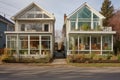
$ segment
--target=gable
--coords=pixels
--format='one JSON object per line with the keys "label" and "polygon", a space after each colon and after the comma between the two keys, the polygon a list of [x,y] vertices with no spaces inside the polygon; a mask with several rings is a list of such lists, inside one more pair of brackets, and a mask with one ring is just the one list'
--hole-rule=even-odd
{"label": "gable", "polygon": [[83,7],[71,16],[70,18],[78,18],[76,17],[81,18],[91,18],[91,12],[88,8],[87,9],[85,5],[84,7]]}
{"label": "gable", "polygon": [[68,14],[68,18],[78,18],[76,17],[81,18],[91,18],[92,14],[90,13],[93,13],[93,18],[99,18],[104,19],[105,17],[95,10],[90,6],[86,3],[85,3],[77,9],[72,13],[69,15]]}
{"label": "gable", "polygon": [[35,6],[31,7],[28,11],[27,9],[23,14],[18,17],[20,18],[50,18],[49,15],[48,15],[42,10]]}
{"label": "gable", "polygon": [[19,12],[14,16],[13,15],[12,19],[19,18],[43,18],[41,19],[46,18],[52,18],[53,20],[54,16],[53,15],[49,13],[45,10],[34,3],[31,4]]}

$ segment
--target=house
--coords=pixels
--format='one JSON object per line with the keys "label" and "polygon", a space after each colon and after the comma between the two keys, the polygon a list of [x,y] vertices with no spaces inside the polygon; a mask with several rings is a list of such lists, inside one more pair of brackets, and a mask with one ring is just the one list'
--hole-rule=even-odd
{"label": "house", "polygon": [[103,20],[106,18],[102,15],[88,4],[88,3],[84,2],[86,3],[83,4],[73,12],[69,15],[68,16],[66,15],[63,17],[65,18],[64,20],[63,33],[62,31],[63,35],[63,38],[65,43],[64,43],[66,46],[67,55],[74,54],[81,54],[79,53],[89,54],[94,53],[102,55],[102,54],[106,54],[110,52],[113,52],[113,35],[117,33],[114,30],[113,32],[111,27],[109,27],[103,26]]}
{"label": "house", "polygon": [[38,58],[43,57],[48,54],[52,54],[53,53],[54,45],[54,29],[55,19],[54,15],[50,13],[35,3],[32,3],[26,7],[19,12],[14,16],[11,19],[15,21],[15,31],[7,31],[5,32],[6,36],[6,48],[9,48],[11,53],[16,57],[29,58]]}
{"label": "house", "polygon": [[1,15],[0,16],[0,48],[5,48],[6,44],[5,45],[6,39],[4,32],[5,31],[13,31],[14,29],[14,23],[9,20]]}

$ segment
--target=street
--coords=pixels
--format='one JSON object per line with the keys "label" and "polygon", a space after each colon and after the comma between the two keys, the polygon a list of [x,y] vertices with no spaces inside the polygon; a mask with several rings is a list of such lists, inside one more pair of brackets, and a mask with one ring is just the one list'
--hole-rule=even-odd
{"label": "street", "polygon": [[118,67],[113,67],[115,68],[109,67],[110,68],[102,67],[103,68],[99,67],[90,67],[88,68],[78,67],[67,65],[59,65],[43,66],[34,65],[24,64],[3,64],[1,65],[0,66],[0,80],[120,80],[120,68]]}

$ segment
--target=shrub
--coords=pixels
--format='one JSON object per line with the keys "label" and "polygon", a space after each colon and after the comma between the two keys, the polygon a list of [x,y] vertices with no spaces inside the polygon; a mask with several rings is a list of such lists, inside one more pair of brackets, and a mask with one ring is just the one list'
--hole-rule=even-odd
{"label": "shrub", "polygon": [[118,60],[118,57],[113,55],[114,56],[111,56],[110,60],[114,61]]}
{"label": "shrub", "polygon": [[92,60],[96,55],[95,53],[91,53],[90,56]]}
{"label": "shrub", "polygon": [[4,62],[11,62],[15,61],[15,58],[9,53],[4,53],[1,57],[1,61]]}
{"label": "shrub", "polygon": [[120,55],[116,56],[110,54],[106,55],[101,55],[93,54],[89,55],[91,54],[71,54],[73,55],[69,55],[67,58],[68,63],[69,62],[76,63],[113,63],[116,62],[114,63],[118,62],[116,63],[120,62]]}
{"label": "shrub", "polygon": [[48,53],[45,57],[36,59],[34,58],[21,58],[23,57],[16,58],[13,56],[9,54],[4,54],[4,56],[3,54],[1,58],[2,62],[13,63],[47,63],[51,61],[52,60],[52,56],[49,54]]}
{"label": "shrub", "polygon": [[117,54],[118,61],[120,61],[120,53],[118,56]]}

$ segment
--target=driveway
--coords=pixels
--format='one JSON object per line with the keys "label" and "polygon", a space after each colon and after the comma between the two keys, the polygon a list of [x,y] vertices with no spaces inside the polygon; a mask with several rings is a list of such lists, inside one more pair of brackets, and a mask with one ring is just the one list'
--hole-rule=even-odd
{"label": "driveway", "polygon": [[98,68],[94,67],[90,68],[77,67],[66,65],[57,65],[45,66],[41,66],[26,64],[3,64],[5,65],[0,65],[0,80],[120,80],[120,69],[119,67],[111,68],[113,67],[105,68],[106,67],[102,68]]}

